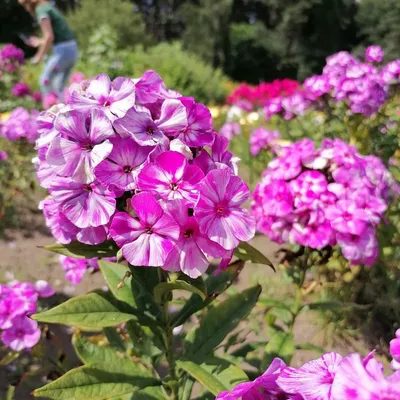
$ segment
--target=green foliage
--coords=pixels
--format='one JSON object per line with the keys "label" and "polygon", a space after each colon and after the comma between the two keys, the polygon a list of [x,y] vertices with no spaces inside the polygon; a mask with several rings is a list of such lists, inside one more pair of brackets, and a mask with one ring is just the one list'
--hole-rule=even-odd
{"label": "green foliage", "polygon": [[[100,267],[111,290],[109,294],[92,293],[74,298],[49,310],[33,315],[34,319],[41,322],[66,324],[82,330],[95,331],[103,328],[109,344],[95,337],[88,337],[78,333],[74,334],[73,343],[78,356],[84,365],[68,372],[58,379],[35,391],[34,395],[56,400],[73,399],[79,400],[156,399],[192,399],[193,381],[199,382],[206,393],[217,394],[247,380],[247,375],[228,357],[216,356],[215,352],[226,338],[251,311],[257,302],[261,289],[258,285],[232,296],[222,302],[216,302],[217,296],[228,288],[243,266],[242,260],[235,262],[219,275],[195,280],[178,275],[169,276],[162,270],[121,265],[102,260]],[[178,319],[182,323],[201,309],[203,315],[198,326],[194,327],[184,340],[184,351],[178,351],[174,345],[172,329]],[[176,289],[194,293],[176,315],[170,315],[168,308]],[[160,362],[168,364],[168,374],[158,374]],[[236,342],[229,338],[227,349]],[[124,328],[112,328],[122,323],[126,323]],[[76,249],[80,257],[83,249]]]}
{"label": "green foliage", "polygon": [[167,86],[182,93],[186,96],[194,96],[198,102],[205,103],[220,103],[224,101],[227,94],[227,79],[219,69],[214,69],[210,66],[204,63],[199,56],[184,51],[179,43],[173,43],[171,44],[163,43],[146,50],[142,48],[138,48],[126,58],[125,63],[129,63],[135,77],[141,76],[146,70],[155,69],[164,80]]}
{"label": "green foliage", "polygon": [[83,0],[78,7],[68,13],[68,21],[77,38],[80,47],[85,51],[91,51],[93,46],[97,44],[93,42],[93,36],[98,34],[99,27],[106,25],[110,26],[110,31],[115,32],[115,48],[112,50],[131,48],[138,44],[145,44],[150,41],[145,31],[145,27],[141,14],[136,12],[132,4],[126,0],[113,1],[105,0]]}
{"label": "green foliage", "polygon": [[360,2],[357,15],[357,20],[359,33],[362,38],[362,42],[364,46],[372,44],[379,44],[385,49],[386,60],[398,59],[400,50],[400,3],[396,0],[364,0]]}

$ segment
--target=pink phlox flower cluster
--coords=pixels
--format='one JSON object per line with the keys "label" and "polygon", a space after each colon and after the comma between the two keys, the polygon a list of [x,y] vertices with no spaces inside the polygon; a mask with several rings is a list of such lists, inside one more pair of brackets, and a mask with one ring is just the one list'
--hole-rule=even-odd
{"label": "pink phlox flower cluster", "polygon": [[23,97],[28,96],[31,94],[31,90],[29,86],[26,83],[22,82],[18,82],[13,86],[12,91],[13,96],[18,97]]}
{"label": "pink phlox flower cluster", "polygon": [[36,321],[29,318],[29,316],[37,311],[37,302],[39,298],[45,298],[53,296],[55,291],[46,281],[40,280],[35,283],[14,281],[8,284],[0,284],[0,320],[1,340],[4,345],[15,351],[19,351],[31,348],[37,344],[40,338],[41,332]]}
{"label": "pink phlox flower cluster", "polygon": [[256,218],[259,230],[278,243],[290,242],[316,249],[320,249],[329,246],[339,245],[345,258],[353,264],[361,264],[372,265],[378,254],[378,245],[376,237],[376,230],[382,219],[394,192],[395,184],[394,179],[381,161],[376,156],[361,156],[355,148],[338,139],[325,139],[318,150],[310,139],[304,139],[279,150],[279,156],[270,162],[254,192],[252,206],[252,212]]}
{"label": "pink phlox flower cluster", "polygon": [[[80,259],[59,255],[59,261],[64,271],[66,279],[70,282],[76,285],[80,283],[87,272],[92,273],[99,271],[98,258],[84,259]],[[112,262],[116,261],[115,256],[110,258],[104,258],[104,260]]]}
{"label": "pink phlox flower cluster", "polygon": [[208,267],[211,258],[225,258],[243,241],[251,239],[255,232],[255,221],[250,212],[241,206],[249,197],[249,188],[236,174],[238,160],[227,150],[228,140],[216,134],[212,127],[211,113],[206,106],[167,88],[161,78],[153,71],[148,71],[140,79],[116,78],[113,82],[104,74],[73,87],[69,104],[56,106],[41,114],[38,119],[39,138],[35,144],[38,152],[35,162],[38,178],[42,186],[48,189],[50,196],[39,205],[45,216],[47,225],[57,240],[65,244],[74,240],[93,245],[113,239],[122,250],[123,255],[132,265],[161,267],[167,270],[180,270],[194,278],[200,276]]}
{"label": "pink phlox flower cluster", "polygon": [[326,105],[326,101],[343,102],[348,106],[352,113],[361,114],[368,117],[377,112],[386,101],[389,93],[390,85],[397,84],[400,79],[400,60],[396,60],[384,65],[377,66],[383,59],[383,50],[378,46],[370,46],[366,51],[366,62],[362,62],[349,53],[344,51],[332,55],[327,58],[322,75],[315,75],[306,79],[302,86],[288,96],[277,96],[269,98],[264,104],[265,114],[267,121],[274,115],[282,115],[286,120],[302,114],[310,108],[322,108]]}
{"label": "pink phlox flower cluster", "polygon": [[274,141],[280,139],[280,134],[278,131],[274,131],[268,130],[263,127],[259,127],[254,130],[251,135],[250,140],[250,151],[253,156],[257,156],[262,150],[273,149]]}
{"label": "pink phlox flower cluster", "polygon": [[379,63],[383,61],[384,56],[384,52],[382,48],[380,46],[376,45],[371,45],[366,49],[365,53],[365,57],[367,62],[375,63]]}
{"label": "pink phlox flower cluster", "polygon": [[0,161],[3,161],[7,159],[8,157],[8,156],[7,152],[0,150]]}
{"label": "pink phlox flower cluster", "polygon": [[400,330],[399,328],[396,332],[396,336],[390,343],[390,353],[393,359],[392,358],[391,367],[395,370],[400,370]]}
{"label": "pink phlox flower cluster", "polygon": [[280,358],[275,358],[265,373],[254,381],[239,384],[233,390],[219,394],[215,400],[357,400],[396,400],[400,398],[400,376],[398,372],[387,377],[383,375],[384,366],[374,358],[374,352],[363,358],[357,353],[343,357],[337,353],[332,352],[325,354],[319,358],[308,362],[299,368],[288,367]]}
{"label": "pink phlox flower cluster", "polygon": [[6,139],[11,141],[15,141],[19,139],[24,139],[30,143],[34,143],[38,136],[38,130],[36,120],[38,116],[39,112],[36,110],[28,110],[22,107],[17,107],[19,108],[14,109],[8,118],[4,121],[0,123],[0,136]]}
{"label": "pink phlox flower cluster", "polygon": [[6,44],[0,51],[0,69],[4,72],[14,72],[18,70],[20,66],[24,64],[24,55],[23,51],[12,44]]}
{"label": "pink phlox flower cluster", "polygon": [[219,135],[226,137],[229,141],[235,136],[239,136],[241,133],[241,128],[239,123],[237,122],[227,122],[220,128],[219,133]]}

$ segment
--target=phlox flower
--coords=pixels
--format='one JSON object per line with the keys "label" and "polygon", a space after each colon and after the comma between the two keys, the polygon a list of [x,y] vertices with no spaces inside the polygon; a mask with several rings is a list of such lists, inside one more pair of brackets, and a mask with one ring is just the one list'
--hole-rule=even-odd
{"label": "phlox flower", "polygon": [[268,149],[275,139],[276,140],[280,138],[280,133],[277,131],[271,131],[266,129],[262,127],[259,127],[252,132],[250,139],[250,151],[253,156],[255,156],[260,153],[261,150]]}
{"label": "phlox flower", "polygon": [[111,81],[107,74],[104,73],[99,75],[90,82],[84,94],[77,91],[72,91],[70,102],[72,108],[86,110],[86,111],[90,110],[94,107],[100,107],[110,119],[114,119],[116,117],[123,117],[129,109],[133,107],[135,103],[135,97],[134,82],[130,79],[120,77],[111,82]]}
{"label": "phlox flower", "polygon": [[40,338],[41,332],[36,321],[30,319],[24,316],[14,318],[12,327],[4,331],[1,336],[1,339],[4,344],[10,348],[15,351],[20,351],[24,349],[33,347],[37,344]]}
{"label": "phlox flower", "polygon": [[162,104],[160,117],[155,120],[148,109],[140,106],[131,108],[122,118],[116,120],[113,125],[117,132],[123,137],[130,137],[139,144],[145,146],[154,146],[158,144],[167,142],[167,136],[175,137],[181,133],[187,126],[187,120],[186,109],[183,103],[179,100],[175,99],[165,100]]}
{"label": "phlox flower", "polygon": [[342,360],[336,372],[334,383],[332,387],[332,394],[334,400],[344,399],[349,400],[396,400],[400,398],[400,376],[396,373],[386,379],[381,368],[370,368],[364,363],[359,354],[351,354]]}
{"label": "phlox flower", "polygon": [[67,178],[58,178],[52,185],[49,190],[55,201],[57,202],[61,212],[76,226],[80,228],[97,227],[107,224],[114,213],[116,208],[116,201],[117,193],[112,189],[106,189],[97,182],[86,184],[75,182]]}
{"label": "phlox flower", "polygon": [[177,243],[170,252],[164,264],[163,269],[171,271],[181,271],[192,278],[195,279],[202,275],[208,268],[210,261],[210,257],[219,258],[225,256],[226,250],[216,243],[210,240],[205,234],[201,233],[198,223],[191,213],[193,212],[192,205],[182,199],[173,201],[168,204],[168,210],[179,226],[180,230],[180,234]]}
{"label": "phlox flower", "polygon": [[139,174],[138,179],[138,186],[141,190],[150,191],[159,194],[163,199],[170,200],[183,198],[193,203],[197,202],[198,194],[198,184],[203,179],[204,175],[200,168],[194,165],[189,165],[187,159],[180,153],[172,151],[166,151],[159,155],[154,162],[145,166]]}
{"label": "phlox flower", "polygon": [[155,149],[149,146],[141,146],[132,139],[128,138],[115,137],[110,140],[113,149],[106,159],[104,160],[95,168],[94,173],[99,182],[105,186],[114,185],[120,189],[128,191],[137,188],[137,176],[146,163],[150,153]]}
{"label": "phlox flower", "polygon": [[391,363],[391,367],[396,370],[400,370],[400,330],[399,328],[396,332],[396,337],[390,341],[390,353],[393,359]]}
{"label": "phlox flower", "polygon": [[18,82],[13,86],[12,91],[13,96],[18,97],[23,97],[27,96],[31,94],[31,90],[29,86],[23,82]]}
{"label": "phlox flower", "polygon": [[[299,394],[306,400],[334,400],[332,393],[332,385],[342,358],[339,354],[333,352],[327,353],[318,359],[308,362],[301,367],[296,369],[287,366],[278,377],[277,382],[280,388],[288,393]],[[341,399],[347,399],[345,396]]]}
{"label": "phlox flower", "polygon": [[163,210],[161,206],[157,201],[153,194],[147,192],[143,192],[136,195],[132,198],[131,204],[133,211],[137,214],[137,219],[123,212],[116,213],[112,220],[110,228],[110,235],[122,250],[122,254],[130,264],[138,266],[163,266],[168,255],[179,237],[179,227],[172,216]]}
{"label": "phlox flower", "polygon": [[363,209],[359,207],[355,201],[349,200],[339,200],[334,206],[328,207],[325,214],[327,219],[331,221],[332,227],[339,232],[344,233],[348,233],[352,235],[360,235],[366,228],[369,217],[368,213]]}
{"label": "phlox flower", "polygon": [[56,119],[55,123],[55,127],[60,134],[52,140],[46,156],[46,160],[58,175],[71,178],[78,182],[89,183],[94,180],[94,174],[93,169],[111,153],[113,147],[109,139],[115,135],[110,122],[104,113],[99,109],[93,108],[90,113],[90,125],[87,129],[88,118],[87,114],[81,111],[74,110],[59,114]]}
{"label": "phlox flower", "polygon": [[210,171],[201,183],[199,191],[200,196],[195,208],[194,214],[199,224],[201,232],[205,234],[213,241],[221,245],[224,249],[229,250],[236,248],[240,241],[248,241],[254,236],[255,230],[255,221],[248,211],[241,208],[241,204],[247,200],[249,196],[249,190],[247,186],[239,177],[235,176],[229,168]]}
{"label": "phlox flower", "polygon": [[382,48],[381,47],[376,45],[372,45],[367,48],[365,52],[366,60],[369,62],[375,62],[379,63],[383,60],[384,56],[384,52]]}

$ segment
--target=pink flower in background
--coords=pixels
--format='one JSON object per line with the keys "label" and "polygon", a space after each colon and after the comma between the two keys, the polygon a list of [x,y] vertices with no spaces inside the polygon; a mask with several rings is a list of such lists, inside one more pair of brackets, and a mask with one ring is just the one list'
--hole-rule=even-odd
{"label": "pink flower in background", "polygon": [[89,110],[96,106],[102,108],[109,118],[123,117],[129,109],[133,107],[135,103],[135,97],[134,84],[132,80],[127,78],[116,78],[112,83],[107,74],[101,74],[94,78],[90,83],[84,95],[74,91],[71,95],[70,103],[73,107],[85,110]]}
{"label": "pink flower in background", "polygon": [[396,332],[396,337],[390,341],[390,353],[393,359],[391,363],[391,365],[392,369],[396,370],[400,370],[400,330],[399,328]]}
{"label": "pink flower in background", "polygon": [[79,83],[83,82],[86,78],[84,73],[80,72],[77,71],[77,72],[72,73],[70,79],[69,79],[71,84],[75,83]]}
{"label": "pink flower in background", "polygon": [[12,44],[7,44],[1,48],[0,53],[0,71],[8,72],[12,73],[18,71],[20,67],[24,64],[24,52]]}
{"label": "pink flower in background", "polygon": [[225,137],[229,141],[235,136],[239,136],[241,132],[240,124],[235,122],[228,122],[223,125],[219,131],[219,135]]}
{"label": "pink flower in background", "polygon": [[13,96],[18,97],[23,97],[27,96],[31,94],[31,90],[29,86],[26,84],[22,82],[18,82],[20,83],[16,83],[12,89],[12,92]]}
{"label": "pink flower in background", "polygon": [[262,127],[259,127],[252,132],[250,139],[250,151],[253,156],[257,156],[262,150],[268,150],[271,146],[275,140],[280,139],[280,133],[277,131],[271,131],[266,129]]}
{"label": "pink flower in background", "polygon": [[172,216],[165,212],[152,194],[143,192],[133,197],[131,204],[137,216],[137,220],[126,213],[120,212],[113,217],[110,229],[110,235],[121,248],[124,256],[130,264],[138,266],[163,266],[166,259],[176,242],[179,236],[179,228]]}
{"label": "pink flower in background", "polygon": [[334,379],[342,358],[339,354],[331,352],[333,353],[327,353],[318,359],[308,362],[298,369],[288,367],[284,369],[277,380],[279,387],[288,393],[295,394],[299,394],[307,400],[333,400],[332,393],[332,386]]}
{"label": "pink flower in background", "polygon": [[138,177],[138,185],[140,189],[157,193],[161,198],[171,200],[183,198],[193,203],[197,202],[198,196],[198,184],[204,178],[204,174],[199,167],[193,165],[189,165],[187,159],[180,153],[171,151],[167,151],[158,156],[156,161],[145,166],[140,173]]}
{"label": "pink flower in background", "polygon": [[177,271],[181,270],[187,275],[194,279],[202,275],[207,269],[210,263],[210,257],[219,258],[225,256],[226,250],[216,243],[212,241],[204,234],[200,232],[199,226],[195,218],[189,214],[193,212],[192,205],[181,199],[169,203],[168,210],[179,226],[180,230],[180,234],[177,243],[170,252],[164,264],[163,269],[170,271]]}
{"label": "pink flower in background", "polygon": [[0,161],[3,161],[7,159],[8,158],[8,154],[4,151],[0,151]]}
{"label": "pink flower in background", "polygon": [[46,156],[46,160],[58,175],[71,178],[78,182],[89,183],[93,181],[95,177],[93,169],[111,153],[113,146],[109,139],[115,135],[110,122],[106,117],[103,111],[95,108],[90,111],[90,120],[85,113],[76,110],[63,113],[58,116],[55,121],[55,127],[60,134],[51,143]]}
{"label": "pink flower in background", "polygon": [[13,326],[6,330],[2,332],[1,338],[2,342],[11,349],[15,351],[20,351],[24,349],[32,348],[34,346],[39,342],[40,338],[41,332],[36,321],[35,321],[23,316],[17,317],[13,320]]}
{"label": "pink flower in background", "polygon": [[1,339],[5,346],[15,351],[19,351],[31,348],[37,344],[40,338],[41,332],[36,321],[32,320],[27,316],[37,311],[37,302],[39,298],[51,297],[56,291],[45,281],[42,280],[35,283],[14,281],[8,284],[0,284],[0,329],[2,330]]}
{"label": "pink flower in background", "polygon": [[374,62],[378,63],[382,62],[382,61],[384,57],[384,52],[382,48],[380,46],[376,45],[372,45],[367,48],[365,53],[366,59],[369,62]]}
{"label": "pink flower in background", "polygon": [[34,92],[32,95],[33,100],[37,103],[41,103],[43,99],[42,96],[43,95],[39,92]]}
{"label": "pink flower in background", "polygon": [[247,200],[250,194],[247,186],[239,177],[235,176],[229,168],[224,169],[214,170],[209,172],[200,185],[200,195],[194,211],[195,217],[199,224],[201,232],[207,235],[209,239],[219,244],[226,250],[230,250],[236,247],[240,241],[247,241],[255,235],[255,221],[248,211],[241,208],[241,204]]}
{"label": "pink flower in background", "polygon": [[256,219],[258,229],[271,239],[279,243],[288,242],[317,249],[327,246],[339,245],[345,258],[353,264],[373,265],[379,253],[376,230],[382,221],[390,199],[395,193],[396,186],[393,178],[387,169],[376,156],[361,156],[355,148],[338,139],[324,139],[320,149],[315,149],[314,143],[307,138],[278,150],[278,156],[268,164],[261,181],[257,186],[253,195],[252,212]]}
{"label": "pink flower in background", "polygon": [[148,146],[141,146],[136,142],[133,139],[116,137],[110,140],[113,149],[106,159],[101,162],[94,170],[95,175],[99,182],[106,187],[113,185],[119,188],[127,191],[132,190],[137,188],[137,179],[138,175],[147,162],[149,155],[155,148]]}
{"label": "pink flower in background", "polygon": [[0,135],[6,139],[12,141],[23,139],[30,143],[34,143],[39,134],[37,125],[36,120],[38,116],[38,110],[28,110],[22,107],[17,107],[12,111],[10,115],[0,126]]}
{"label": "pink flower in background", "polygon": [[352,235],[359,235],[366,229],[367,223],[369,219],[368,213],[364,210],[358,207],[356,202],[349,200],[338,200],[335,206],[329,207],[326,211],[326,218],[331,221],[332,227],[339,232],[347,234],[348,233]]}
{"label": "pink flower in background", "polygon": [[43,96],[43,105],[44,109],[48,109],[58,104],[59,103],[59,99],[57,93],[53,92],[49,92]]}

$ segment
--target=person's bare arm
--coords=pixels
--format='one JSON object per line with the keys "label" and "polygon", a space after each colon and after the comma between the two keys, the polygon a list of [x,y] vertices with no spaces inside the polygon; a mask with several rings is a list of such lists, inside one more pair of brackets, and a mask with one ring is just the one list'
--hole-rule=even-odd
{"label": "person's bare arm", "polygon": [[37,63],[41,61],[46,53],[48,52],[53,43],[54,39],[54,33],[52,28],[50,19],[48,18],[42,18],[40,22],[40,26],[42,31],[43,37],[39,46],[39,48],[36,54],[33,59],[34,62]]}

